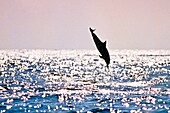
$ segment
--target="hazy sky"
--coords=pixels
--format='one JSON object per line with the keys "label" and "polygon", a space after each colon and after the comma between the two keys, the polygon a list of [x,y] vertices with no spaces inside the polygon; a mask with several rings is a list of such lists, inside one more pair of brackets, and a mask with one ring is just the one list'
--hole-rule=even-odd
{"label": "hazy sky", "polygon": [[110,49],[170,49],[170,0],[0,0],[0,49],[67,49],[95,49],[95,46],[89,31],[88,27],[96,28],[96,33],[101,39],[103,41],[107,40],[107,47]]}

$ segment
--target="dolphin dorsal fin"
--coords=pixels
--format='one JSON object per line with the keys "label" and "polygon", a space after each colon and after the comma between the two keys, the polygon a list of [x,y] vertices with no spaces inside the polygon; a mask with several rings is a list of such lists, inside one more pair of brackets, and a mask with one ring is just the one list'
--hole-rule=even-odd
{"label": "dolphin dorsal fin", "polygon": [[103,43],[106,48],[106,41]]}

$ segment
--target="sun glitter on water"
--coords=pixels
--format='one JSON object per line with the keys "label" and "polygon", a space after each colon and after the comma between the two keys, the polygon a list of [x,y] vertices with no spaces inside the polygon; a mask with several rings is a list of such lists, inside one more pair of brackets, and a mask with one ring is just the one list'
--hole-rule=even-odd
{"label": "sun glitter on water", "polygon": [[106,69],[104,60],[100,59],[97,52],[92,50],[20,50],[0,50],[0,113],[7,112],[169,112],[170,90],[169,86],[170,60],[170,51],[166,50],[151,50],[147,51],[143,50],[118,50],[110,51],[111,59],[109,70]]}

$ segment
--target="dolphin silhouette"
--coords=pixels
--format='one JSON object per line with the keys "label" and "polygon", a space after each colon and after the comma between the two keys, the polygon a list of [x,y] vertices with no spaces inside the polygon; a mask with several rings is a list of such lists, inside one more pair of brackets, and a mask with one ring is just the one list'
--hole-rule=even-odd
{"label": "dolphin silhouette", "polygon": [[89,28],[90,31],[96,46],[101,55],[101,57],[99,54],[99,57],[105,60],[107,68],[109,67],[110,61],[110,56],[108,51],[106,47],[106,40],[105,42],[101,42],[101,41],[94,32],[96,29],[93,29]]}

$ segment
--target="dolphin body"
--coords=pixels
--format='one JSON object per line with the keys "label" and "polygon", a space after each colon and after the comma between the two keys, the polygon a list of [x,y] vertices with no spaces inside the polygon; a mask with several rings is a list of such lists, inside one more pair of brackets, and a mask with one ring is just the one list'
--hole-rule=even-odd
{"label": "dolphin body", "polygon": [[105,60],[107,68],[109,67],[110,61],[110,56],[108,51],[106,47],[106,40],[105,42],[101,42],[101,41],[94,32],[96,30],[94,29],[89,28],[90,31],[96,46],[101,55],[101,57],[99,54],[99,57]]}

